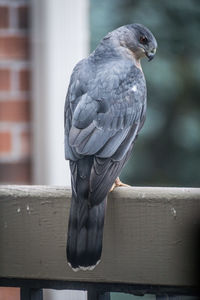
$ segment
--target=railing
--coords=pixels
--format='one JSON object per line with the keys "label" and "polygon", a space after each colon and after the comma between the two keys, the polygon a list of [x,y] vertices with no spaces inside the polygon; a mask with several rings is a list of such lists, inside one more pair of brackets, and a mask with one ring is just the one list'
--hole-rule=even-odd
{"label": "railing", "polygon": [[85,271],[73,272],[67,264],[65,252],[67,227],[71,193],[69,189],[58,187],[36,186],[0,186],[0,286],[16,286],[21,287],[21,300],[42,300],[42,288],[88,290],[88,299],[109,299],[109,292],[123,292],[141,295],[148,293],[155,294],[160,299],[169,299],[173,295],[194,295],[199,297],[200,293],[199,286],[199,272],[200,262],[199,258],[200,234],[200,189],[194,188],[144,188],[140,187],[126,188],[118,188],[109,195],[104,232],[104,243],[101,263],[92,271]]}

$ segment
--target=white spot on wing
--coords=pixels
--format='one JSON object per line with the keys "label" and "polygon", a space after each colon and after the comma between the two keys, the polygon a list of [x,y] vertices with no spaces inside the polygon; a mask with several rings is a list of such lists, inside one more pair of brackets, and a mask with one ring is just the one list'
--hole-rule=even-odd
{"label": "white spot on wing", "polygon": [[137,90],[137,87],[138,86],[134,85],[131,90],[134,92],[138,91]]}

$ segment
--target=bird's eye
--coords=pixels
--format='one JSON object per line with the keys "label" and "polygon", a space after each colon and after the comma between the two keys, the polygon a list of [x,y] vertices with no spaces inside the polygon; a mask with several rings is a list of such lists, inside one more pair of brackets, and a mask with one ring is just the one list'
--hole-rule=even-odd
{"label": "bird's eye", "polygon": [[148,40],[145,36],[140,36],[140,43],[145,44],[147,44]]}

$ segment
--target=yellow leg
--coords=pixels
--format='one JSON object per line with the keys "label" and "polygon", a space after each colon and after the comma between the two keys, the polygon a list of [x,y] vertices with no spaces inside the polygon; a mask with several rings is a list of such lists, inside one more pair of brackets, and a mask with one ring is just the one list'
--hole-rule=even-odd
{"label": "yellow leg", "polygon": [[111,193],[116,187],[121,187],[119,186],[124,187],[130,187],[130,185],[125,184],[120,181],[119,177],[117,177],[115,181],[110,190]]}

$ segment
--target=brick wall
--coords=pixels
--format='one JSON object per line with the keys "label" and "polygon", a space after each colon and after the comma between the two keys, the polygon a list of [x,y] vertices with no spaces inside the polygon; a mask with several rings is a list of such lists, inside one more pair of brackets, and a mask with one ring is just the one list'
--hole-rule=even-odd
{"label": "brick wall", "polygon": [[[27,184],[31,182],[30,171],[30,156],[31,158],[30,145],[30,65],[29,42],[29,0],[0,0],[0,184],[6,183],[17,184]],[[20,296],[19,289],[15,288],[0,288],[0,300],[19,300]]]}
{"label": "brick wall", "polygon": [[30,63],[29,40],[29,0],[0,0],[0,184],[4,183],[19,184],[27,184],[31,182],[30,169],[31,146],[30,145]]}

